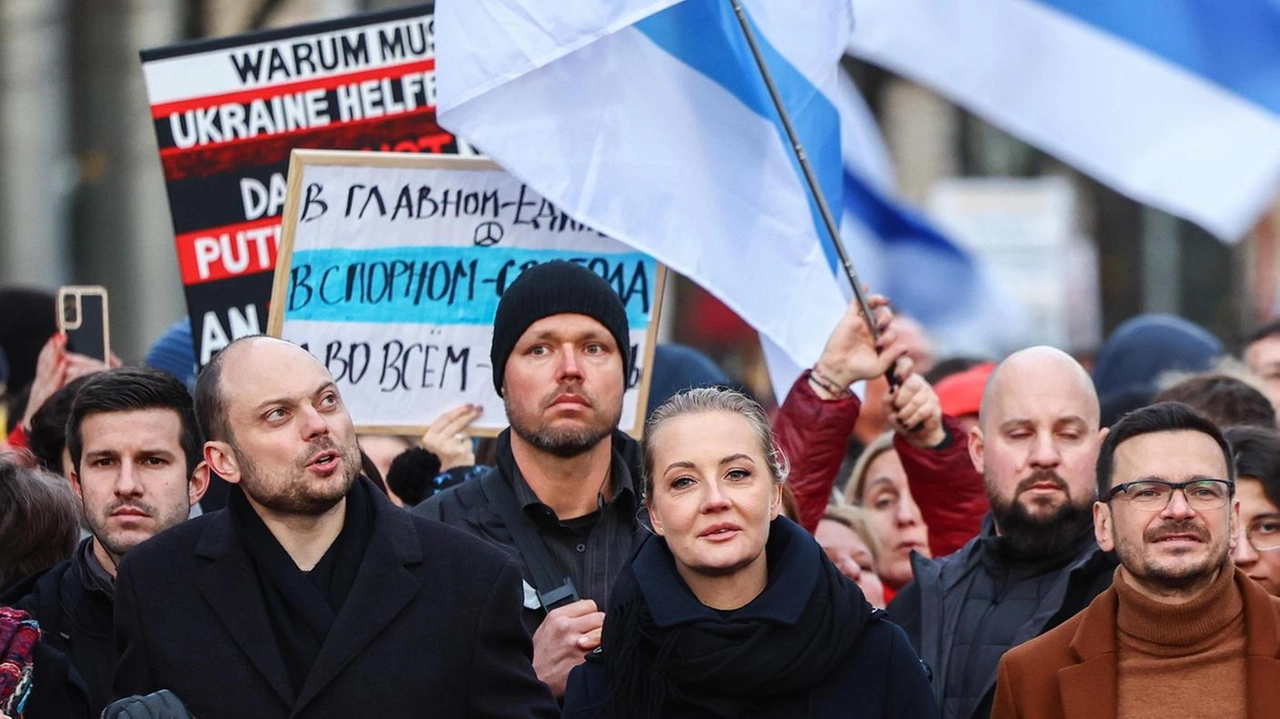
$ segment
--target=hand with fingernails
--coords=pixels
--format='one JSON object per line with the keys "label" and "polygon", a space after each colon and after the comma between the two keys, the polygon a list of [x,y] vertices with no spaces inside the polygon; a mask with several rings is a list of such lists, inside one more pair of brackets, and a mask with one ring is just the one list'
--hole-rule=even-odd
{"label": "hand with fingernails", "polygon": [[66,333],[57,333],[49,338],[39,353],[37,360],[36,375],[31,386],[25,413],[22,419],[22,426],[29,428],[33,416],[47,400],[62,387],[80,377],[90,374],[122,366],[120,359],[113,352],[108,363],[97,359],[68,351]]}
{"label": "hand with fingernails", "polygon": [[897,341],[897,336],[891,326],[893,315],[887,299],[880,295],[873,295],[868,298],[880,336],[878,341],[873,337],[857,301],[852,302],[830,336],[820,358],[813,368],[811,381],[817,394],[824,399],[835,399],[847,392],[847,388],[854,382],[884,375],[907,351],[907,346]]}
{"label": "hand with fingernails", "polygon": [[556,697],[563,697],[570,671],[585,660],[586,655],[600,645],[605,614],[600,611],[593,600],[583,599],[552,610],[533,635],[533,666],[538,678],[549,686]]}
{"label": "hand with fingernails", "polygon": [[904,357],[898,361],[895,371],[900,380],[899,385],[888,392],[884,403],[891,409],[889,420],[895,431],[903,436],[908,443],[920,448],[929,449],[939,446],[946,440],[947,435],[942,423],[942,411],[939,398],[933,388],[922,376],[915,372],[910,358]]}
{"label": "hand with fingernails", "polygon": [[482,414],[483,409],[480,405],[464,404],[445,412],[431,425],[419,440],[419,446],[433,453],[441,460],[441,472],[456,467],[471,466],[475,464],[473,443],[464,430]]}

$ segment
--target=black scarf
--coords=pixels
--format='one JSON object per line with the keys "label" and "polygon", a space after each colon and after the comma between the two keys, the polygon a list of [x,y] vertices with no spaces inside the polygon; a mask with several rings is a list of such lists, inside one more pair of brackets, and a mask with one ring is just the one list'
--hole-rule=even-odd
{"label": "black scarf", "polygon": [[347,495],[343,529],[311,572],[303,572],[271,533],[237,486],[230,494],[229,506],[240,537],[255,567],[268,616],[290,680],[294,697],[298,696],[326,638],[351,588],[369,542],[373,524],[372,507],[365,480],[358,478]]}
{"label": "black scarf", "polygon": [[83,586],[86,590],[100,592],[105,595],[109,603],[113,601],[114,595],[114,579],[102,565],[93,552],[93,544],[98,539],[92,538],[81,542],[73,559],[80,565]]}
{"label": "black scarf", "polygon": [[809,534],[786,518],[773,521],[766,547],[770,576],[765,590],[748,605],[732,612],[719,612],[701,604],[680,577],[666,542],[655,536],[646,542],[618,579],[604,626],[602,642],[606,680],[610,690],[600,715],[609,719],[666,717],[682,714],[732,719],[760,701],[791,694],[800,695],[820,682],[849,656],[873,611],[860,590],[836,569]]}

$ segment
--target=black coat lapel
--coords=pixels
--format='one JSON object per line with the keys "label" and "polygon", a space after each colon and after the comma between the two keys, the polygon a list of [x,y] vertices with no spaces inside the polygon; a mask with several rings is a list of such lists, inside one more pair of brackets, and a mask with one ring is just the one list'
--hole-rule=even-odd
{"label": "black coat lapel", "polygon": [[212,561],[209,567],[197,581],[197,587],[224,628],[251,663],[267,680],[286,705],[292,704],[291,685],[264,608],[261,590],[251,561],[242,544],[235,538],[228,512],[223,511],[204,529],[196,548],[196,556]]}
{"label": "black coat lapel", "polygon": [[370,500],[374,506],[373,518],[374,529],[353,585],[329,633],[294,707],[294,716],[320,694],[359,652],[384,630],[421,590],[420,582],[405,566],[422,562],[421,543],[410,515],[394,506],[377,491],[370,489]]}

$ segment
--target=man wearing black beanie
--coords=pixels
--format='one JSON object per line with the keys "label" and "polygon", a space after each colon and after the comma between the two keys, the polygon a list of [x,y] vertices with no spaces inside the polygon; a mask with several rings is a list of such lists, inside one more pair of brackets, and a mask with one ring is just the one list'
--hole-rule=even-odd
{"label": "man wearing black beanie", "polygon": [[560,697],[569,671],[598,645],[612,581],[645,536],[637,520],[641,483],[639,443],[617,430],[632,360],[627,315],[621,299],[605,281],[581,264],[552,262],[526,269],[504,292],[495,315],[491,360],[495,387],[502,398],[511,427],[499,436],[496,466],[486,475],[446,490],[412,511],[445,522],[512,550],[522,558],[525,578],[525,624],[533,634],[535,671]]}

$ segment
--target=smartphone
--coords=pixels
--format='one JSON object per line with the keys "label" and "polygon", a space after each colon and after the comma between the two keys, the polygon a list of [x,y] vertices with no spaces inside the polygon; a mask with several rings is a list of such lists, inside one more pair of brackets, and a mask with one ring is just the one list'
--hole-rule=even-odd
{"label": "smartphone", "polygon": [[107,362],[110,352],[107,290],[101,286],[62,286],[57,293],[58,329],[67,335],[67,351],[89,356]]}

